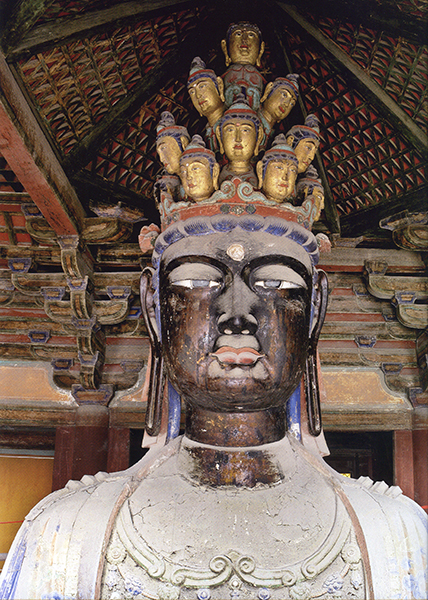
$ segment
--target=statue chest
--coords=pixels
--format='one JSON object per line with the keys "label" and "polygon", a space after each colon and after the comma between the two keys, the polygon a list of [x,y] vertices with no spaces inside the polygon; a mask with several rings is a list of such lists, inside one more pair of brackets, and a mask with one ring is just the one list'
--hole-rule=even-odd
{"label": "statue chest", "polygon": [[187,599],[204,600],[219,598],[256,599],[365,598],[364,572],[351,521],[343,504],[323,476],[306,463],[293,460],[287,466],[287,474],[273,485],[257,484],[253,488],[196,484],[192,474],[191,462],[174,457],[143,481],[118,513],[106,554],[101,598],[113,600],[126,597],[164,599]]}

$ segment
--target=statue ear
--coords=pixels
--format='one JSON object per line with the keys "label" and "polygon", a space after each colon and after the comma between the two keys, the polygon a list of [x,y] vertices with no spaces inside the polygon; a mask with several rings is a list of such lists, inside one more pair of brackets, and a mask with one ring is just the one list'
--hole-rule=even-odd
{"label": "statue ear", "polygon": [[148,333],[151,346],[150,370],[145,423],[145,429],[148,435],[155,436],[159,434],[162,416],[163,381],[164,381],[162,356],[159,331],[155,316],[154,293],[152,285],[152,278],[154,271],[152,268],[148,267],[143,270],[140,282],[140,291],[142,312]]}
{"label": "statue ear", "polygon": [[269,82],[266,86],[262,97],[260,101],[260,103],[262,103],[266,100],[270,93],[274,85],[274,82]]}
{"label": "statue ear", "polygon": [[213,185],[214,189],[217,190],[219,189],[218,178],[219,180],[220,167],[218,163],[217,162],[214,164],[212,177]]}
{"label": "statue ear", "polygon": [[225,56],[225,60],[226,66],[227,68],[231,63],[232,62],[228,54],[227,43],[225,39],[224,38],[221,42],[221,48]]}
{"label": "statue ear", "polygon": [[309,431],[312,436],[318,436],[322,430],[319,384],[318,377],[317,350],[317,345],[320,333],[324,320],[327,308],[328,294],[327,275],[321,269],[318,273],[318,280],[316,284],[313,317],[311,327],[308,351],[305,367],[305,389],[308,417],[308,425]]}
{"label": "statue ear", "polygon": [[224,83],[223,79],[219,76],[218,75],[216,79],[219,92],[220,100],[221,98],[222,102],[225,102],[224,89]]}
{"label": "statue ear", "polygon": [[152,286],[152,278],[154,273],[154,269],[150,267],[146,267],[142,273],[140,283],[140,295],[142,311],[143,316],[152,348],[157,355],[160,351],[160,334],[157,323],[155,313],[154,294],[154,290]]}
{"label": "statue ear", "polygon": [[180,139],[183,150],[186,148],[189,143],[189,139],[185,136],[180,136]]}
{"label": "statue ear", "polygon": [[260,145],[263,139],[264,133],[264,131],[262,125],[260,124],[258,133],[256,145],[254,151],[254,157],[256,157],[259,153]]}
{"label": "statue ear", "polygon": [[294,140],[294,136],[291,134],[290,134],[286,136],[286,141],[287,145],[291,148],[293,147],[292,145]]}
{"label": "statue ear", "polygon": [[264,52],[265,48],[265,43],[263,42],[261,42],[259,55],[258,56],[256,60],[256,65],[257,67],[261,67],[261,58]]}
{"label": "statue ear", "polygon": [[328,282],[326,273],[322,270],[318,270],[318,280],[316,284],[314,306],[310,335],[310,339],[311,345],[315,347],[317,345],[321,329],[325,318],[328,300]]}
{"label": "statue ear", "polygon": [[256,171],[258,179],[258,185],[259,189],[262,189],[263,181],[263,167],[262,160],[261,160],[257,163],[256,167]]}
{"label": "statue ear", "polygon": [[221,129],[218,125],[215,130],[215,134],[219,144],[219,149],[221,154],[224,154],[224,147],[222,143],[221,136]]}

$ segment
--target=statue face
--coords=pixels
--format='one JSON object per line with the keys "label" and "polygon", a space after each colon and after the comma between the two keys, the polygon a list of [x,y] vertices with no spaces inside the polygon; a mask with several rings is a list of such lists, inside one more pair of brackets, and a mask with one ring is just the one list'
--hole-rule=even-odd
{"label": "statue face", "polygon": [[223,107],[223,103],[221,99],[215,83],[209,78],[202,78],[199,79],[189,87],[189,94],[194,106],[201,116],[206,116]]}
{"label": "statue face", "polygon": [[316,221],[319,219],[321,212],[324,207],[324,192],[322,188],[317,186],[313,189],[312,195],[315,197],[317,210],[314,220]]}
{"label": "statue face", "polygon": [[255,124],[248,119],[229,119],[224,125],[222,131],[222,142],[226,156],[231,161],[240,161],[249,162],[253,156],[257,142],[257,134]]}
{"label": "statue face", "polygon": [[263,182],[263,190],[269,200],[273,200],[279,203],[292,196],[294,192],[298,168],[294,161],[283,159],[285,160],[271,160],[268,162]]}
{"label": "statue face", "polygon": [[255,65],[261,51],[259,36],[254,30],[242,27],[242,28],[237,29],[230,35],[228,46],[228,53],[232,63],[247,64]]}
{"label": "statue face", "polygon": [[157,151],[160,160],[166,170],[170,174],[179,174],[180,170],[180,157],[182,152],[177,141],[171,136],[165,136],[161,138],[157,144]]}
{"label": "statue face", "polygon": [[165,250],[160,273],[160,303],[163,349],[168,376],[175,387],[189,403],[209,410],[221,412],[247,412],[282,405],[299,382],[307,350],[311,291],[310,260],[304,249],[293,241],[275,237],[263,232],[234,231],[182,239]]}
{"label": "statue face", "polygon": [[210,166],[208,160],[203,158],[196,159],[198,160],[192,159],[180,163],[180,175],[183,187],[188,196],[197,202],[209,198],[214,191],[213,178],[211,174]]}
{"label": "statue face", "polygon": [[296,102],[296,97],[284,86],[275,89],[268,97],[263,104],[264,110],[269,113],[277,123],[289,115]]}
{"label": "statue face", "polygon": [[298,167],[298,173],[302,173],[306,171],[308,167],[312,162],[315,156],[318,145],[313,141],[309,139],[304,139],[299,142],[294,150],[295,153],[299,162]]}

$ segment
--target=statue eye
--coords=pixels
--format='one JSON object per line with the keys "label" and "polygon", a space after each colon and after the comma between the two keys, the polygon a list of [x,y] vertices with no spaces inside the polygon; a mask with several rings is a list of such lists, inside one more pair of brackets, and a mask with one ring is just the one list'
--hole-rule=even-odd
{"label": "statue eye", "polygon": [[201,280],[191,279],[185,279],[173,282],[172,281],[172,285],[186,288],[190,289],[201,288],[219,288],[221,284],[217,281],[200,279]]}
{"label": "statue eye", "polygon": [[254,285],[261,288],[270,290],[274,289],[278,290],[279,289],[298,289],[302,287],[301,285],[289,281],[269,279],[270,280],[259,280],[255,281]]}

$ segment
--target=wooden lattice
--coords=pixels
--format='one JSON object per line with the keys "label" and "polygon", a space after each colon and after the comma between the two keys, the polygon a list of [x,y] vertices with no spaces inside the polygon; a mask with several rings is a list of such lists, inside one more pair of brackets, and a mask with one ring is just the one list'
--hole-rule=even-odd
{"label": "wooden lattice", "polygon": [[421,156],[380,116],[372,105],[362,97],[341,77],[334,73],[325,59],[311,49],[307,42],[294,33],[289,31],[289,40],[294,70],[302,75],[299,81],[306,110],[317,115],[320,119],[322,143],[320,148],[332,193],[340,214],[347,214],[387,200],[393,196],[399,196],[426,183],[426,168]]}
{"label": "wooden lattice", "polygon": [[321,31],[336,43],[371,76],[373,80],[385,90],[390,96],[421,128],[426,129],[428,122],[428,107],[427,103],[428,89],[428,51],[426,47],[418,47],[402,38],[396,39],[383,33],[331,19],[320,19],[317,24]]}
{"label": "wooden lattice", "polygon": [[109,33],[98,34],[40,53],[19,63],[20,73],[39,113],[46,123],[59,147],[65,156],[117,102],[131,92],[136,83],[163,58],[176,48],[178,43],[190,35],[197,25],[199,11],[183,11],[172,15],[140,22],[113,30]]}

